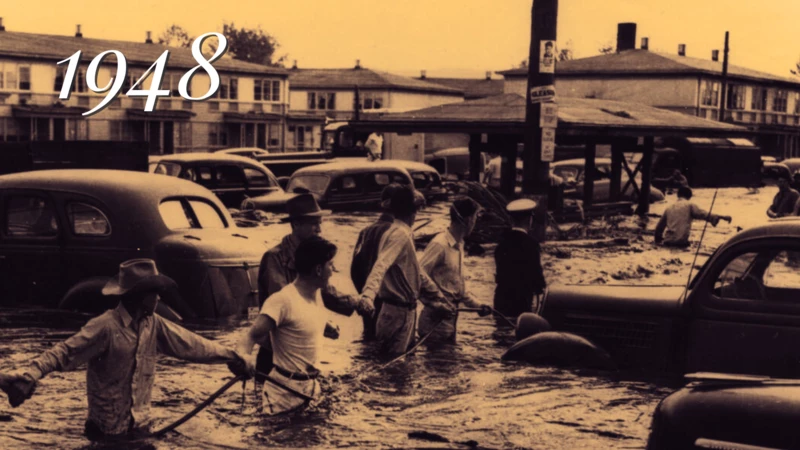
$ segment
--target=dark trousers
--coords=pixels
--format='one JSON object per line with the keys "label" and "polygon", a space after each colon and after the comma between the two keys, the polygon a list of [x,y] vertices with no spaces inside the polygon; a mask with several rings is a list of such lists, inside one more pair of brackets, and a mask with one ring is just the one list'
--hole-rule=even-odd
{"label": "dark trousers", "polygon": [[91,441],[106,441],[125,440],[131,438],[131,433],[134,428],[134,419],[131,417],[127,433],[116,435],[106,434],[95,422],[88,420],[85,423],[84,435]]}

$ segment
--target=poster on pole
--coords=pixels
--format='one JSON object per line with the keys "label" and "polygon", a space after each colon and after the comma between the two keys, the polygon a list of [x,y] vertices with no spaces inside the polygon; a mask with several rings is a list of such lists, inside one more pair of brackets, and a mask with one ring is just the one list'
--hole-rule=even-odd
{"label": "poster on pole", "polygon": [[558,108],[556,103],[552,102],[546,102],[540,104],[540,128],[556,128],[558,123],[557,116]]}
{"label": "poster on pole", "polygon": [[555,41],[551,40],[540,40],[539,65],[539,73],[554,73],[555,65]]}
{"label": "poster on pole", "polygon": [[541,161],[546,162],[552,162],[554,158],[555,144],[556,128],[542,128],[541,155]]}
{"label": "poster on pole", "polygon": [[555,85],[548,85],[546,86],[542,86],[532,87],[530,90],[530,102],[533,104],[551,101],[555,98]]}

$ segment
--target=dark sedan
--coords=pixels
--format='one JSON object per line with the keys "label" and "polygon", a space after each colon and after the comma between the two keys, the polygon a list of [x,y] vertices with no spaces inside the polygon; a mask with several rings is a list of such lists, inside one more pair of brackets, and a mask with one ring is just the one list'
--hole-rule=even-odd
{"label": "dark sedan", "polygon": [[159,269],[178,283],[179,291],[163,295],[164,302],[184,317],[223,317],[239,315],[258,305],[256,281],[258,266],[265,247],[242,234],[221,202],[206,188],[186,180],[143,173],[109,170],[47,170],[0,176],[0,193],[2,229],[0,236],[0,302],[5,306],[41,306],[90,311],[99,311],[111,306],[112,299],[102,296],[100,290],[110,276],[116,275],[120,262],[133,258],[153,258]]}

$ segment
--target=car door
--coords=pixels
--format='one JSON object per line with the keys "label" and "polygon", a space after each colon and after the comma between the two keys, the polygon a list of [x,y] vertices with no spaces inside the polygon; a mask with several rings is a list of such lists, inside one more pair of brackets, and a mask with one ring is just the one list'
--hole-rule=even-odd
{"label": "car door", "polygon": [[251,167],[244,167],[243,169],[247,187],[247,197],[255,197],[271,193],[272,192],[278,192],[282,190],[275,179],[268,173],[266,171]]}
{"label": "car door", "polygon": [[245,197],[246,191],[246,185],[245,176],[242,167],[234,164],[224,164],[215,166],[215,187],[214,192],[220,199],[227,208],[239,208]]}
{"label": "car door", "polygon": [[2,204],[2,228],[0,235],[0,302],[7,305],[12,304],[27,306],[37,305],[55,307],[64,291],[62,253],[64,224],[57,204],[50,192],[39,190],[8,190],[0,193]]}
{"label": "car door", "polygon": [[326,208],[352,208],[362,204],[367,201],[365,194],[365,179],[373,174],[351,173],[346,173],[337,177],[332,181],[327,193],[327,197]]}
{"label": "car door", "polygon": [[800,377],[800,281],[800,242],[795,239],[763,239],[756,242],[744,243],[731,248],[718,258],[703,280],[692,292],[694,318],[690,321],[686,365],[687,371],[710,371],[757,374],[781,377]]}

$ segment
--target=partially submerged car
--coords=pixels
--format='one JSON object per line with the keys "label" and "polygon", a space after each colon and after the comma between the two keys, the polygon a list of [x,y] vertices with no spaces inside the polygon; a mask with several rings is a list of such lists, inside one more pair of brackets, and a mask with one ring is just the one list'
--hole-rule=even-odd
{"label": "partially submerged car", "polygon": [[[361,161],[341,162],[315,165],[301,169],[294,173],[288,183],[286,191],[287,196],[299,193],[311,193],[322,207],[335,210],[350,209],[373,209],[379,207],[382,190],[391,183],[415,186],[408,171],[393,161],[378,161],[370,162],[362,160]],[[241,209],[246,210],[255,209],[267,211],[274,211],[281,208],[285,202],[278,204],[268,195],[246,199],[241,205]]]}
{"label": "partially submerged car", "polygon": [[[470,176],[470,157],[468,147],[456,147],[452,148],[441,149],[425,155],[424,162],[435,168],[440,174],[448,179],[463,180],[468,180]],[[479,172],[479,176],[483,174],[489,158],[487,153],[481,153]]]}
{"label": "partially submerged car", "polygon": [[769,186],[777,185],[778,180],[783,179],[787,180],[791,182],[793,177],[791,169],[785,164],[781,163],[764,161],[761,171],[762,175],[762,185]]}
{"label": "partially submerged car", "polygon": [[150,163],[149,172],[176,177],[192,181],[209,189],[216,194],[225,206],[229,208],[237,208],[245,198],[267,195],[273,195],[283,199],[283,190],[271,171],[258,162],[246,157],[219,153],[198,153],[166,155]]}
{"label": "partially submerged car", "polygon": [[5,306],[42,306],[76,310],[99,311],[112,306],[113,299],[101,295],[102,287],[108,279],[116,274],[120,263],[131,258],[150,258],[155,260],[159,270],[177,282],[180,291],[162,295],[163,301],[184,318],[215,318],[239,315],[247,312],[248,307],[257,307],[257,272],[264,247],[242,234],[223,205],[208,189],[187,180],[144,173],[110,170],[47,170],[0,176],[0,193],[2,229],[0,233],[0,302]]}
{"label": "partially submerged car", "polygon": [[[552,173],[563,179],[567,185],[563,195],[567,198],[583,199],[585,186],[585,159],[572,159],[551,163]],[[593,201],[597,203],[605,203],[611,200],[610,180],[611,176],[611,158],[595,158],[595,173],[594,180]],[[624,171],[621,176],[620,195],[620,200],[636,200],[638,193],[631,184],[628,184],[629,178]],[[650,196],[650,203],[664,200],[664,193],[651,185]],[[641,186],[641,177],[638,173],[635,179],[637,186]]]}
{"label": "partially submerged car", "polygon": [[647,450],[740,449],[744,450],[793,449],[800,448],[800,433],[796,425],[800,416],[800,380],[786,380],[757,377],[740,377],[713,374],[692,374],[694,379],[700,380],[685,387],[662,400],[655,410],[647,446]]}
{"label": "partially submerged car", "polygon": [[788,377],[800,376],[800,307],[800,295],[800,219],[786,218],[740,232],[713,253],[688,286],[557,285],[550,287],[539,311],[555,331],[566,331],[584,337],[609,353],[619,366],[680,373],[708,371]]}

